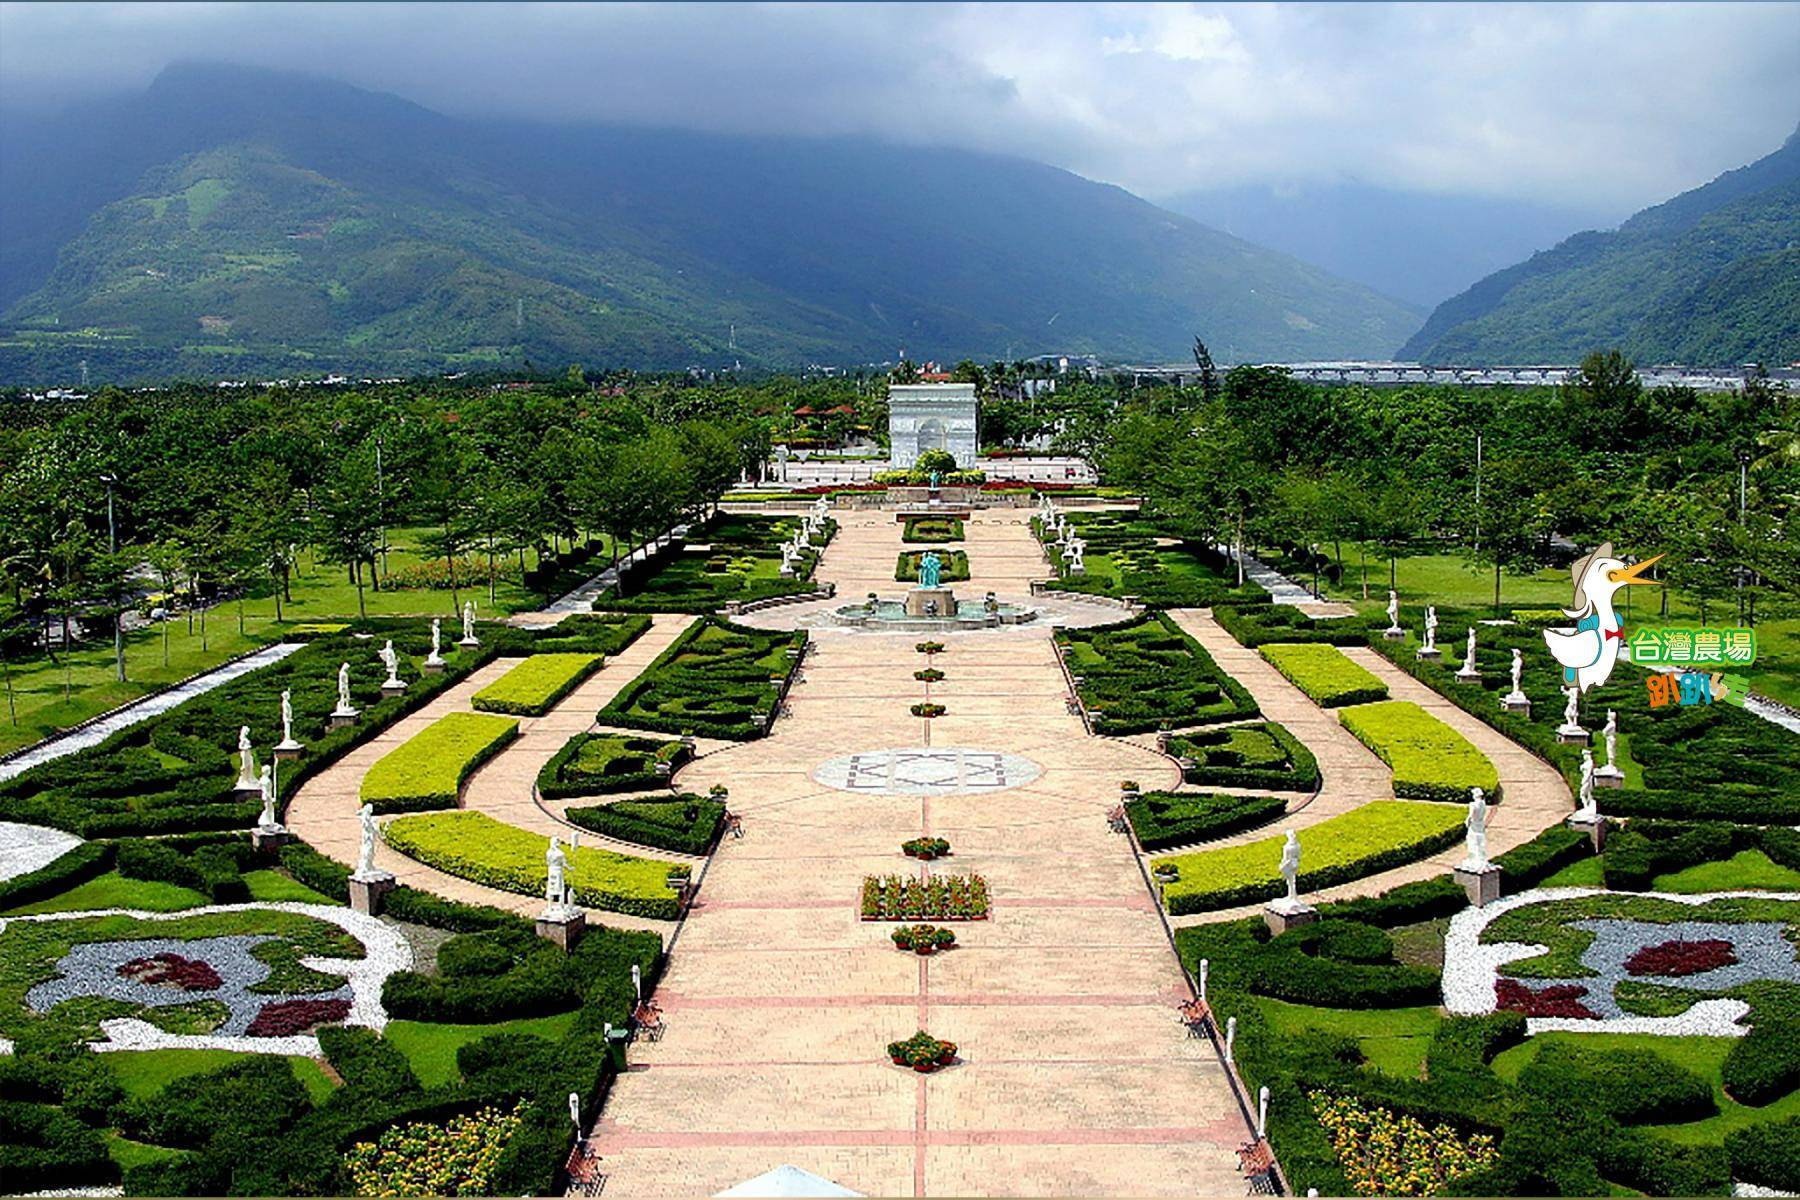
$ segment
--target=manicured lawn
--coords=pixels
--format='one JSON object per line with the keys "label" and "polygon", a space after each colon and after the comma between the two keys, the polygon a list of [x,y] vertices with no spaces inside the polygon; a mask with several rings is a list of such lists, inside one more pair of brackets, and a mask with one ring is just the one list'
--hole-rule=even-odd
{"label": "manicured lawn", "polygon": [[1310,698],[1323,707],[1336,707],[1387,699],[1388,687],[1375,675],[1343,654],[1337,647],[1319,643],[1268,643],[1260,647],[1260,655]]}
{"label": "manicured lawn", "polygon": [[[1540,886],[1545,887],[1604,887],[1603,857],[1595,855],[1577,861],[1545,878]],[[1657,890],[1666,890],[1659,886]]]}
{"label": "manicured lawn", "polygon": [[1469,802],[1472,788],[1481,788],[1491,804],[1500,800],[1497,770],[1489,759],[1458,732],[1413,702],[1389,700],[1346,707],[1340,710],[1340,723],[1393,769],[1394,792],[1398,796],[1446,802]]}
{"label": "manicured lawn", "polygon": [[1680,871],[1659,876],[1653,881],[1653,890],[1680,893],[1703,893],[1734,890],[1800,891],[1800,872],[1773,862],[1761,849],[1749,848],[1721,861],[1698,864]]}
{"label": "manicured lawn", "polygon": [[1344,1010],[1296,1004],[1264,997],[1256,999],[1272,1031],[1278,1035],[1316,1030],[1355,1038],[1373,1068],[1404,1078],[1418,1078],[1424,1057],[1442,1017],[1434,1006],[1380,1010]]}
{"label": "manicured lawn", "polygon": [[296,880],[275,870],[264,869],[246,872],[243,877],[253,900],[265,902],[297,902],[338,905],[342,902],[317,892]]}
{"label": "manicured lawn", "polygon": [[462,784],[475,769],[517,736],[518,721],[515,717],[451,711],[375,762],[366,773],[360,785],[360,798],[381,813],[455,806]]}
{"label": "manicured lawn", "polygon": [[172,912],[209,904],[207,896],[189,888],[162,882],[137,880],[109,871],[55,896],[9,911],[9,915],[70,912],[94,909],[120,908],[158,912]]}
{"label": "manicured lawn", "polygon": [[181,1156],[184,1151],[132,1140],[116,1134],[109,1134],[106,1139],[108,1153],[114,1162],[122,1169]]}
{"label": "manicured lawn", "polygon": [[[169,1084],[181,1079],[218,1070],[246,1057],[232,1050],[184,1049],[109,1052],[102,1059],[112,1067],[121,1086],[129,1096],[142,1099],[153,1096]],[[295,1076],[317,1104],[331,1094],[335,1086],[325,1074],[316,1060],[303,1056],[288,1056],[288,1061]]]}
{"label": "manicured lawn", "polygon": [[549,1016],[488,1024],[443,1024],[402,1020],[390,1021],[383,1036],[405,1054],[414,1072],[427,1088],[452,1082],[459,1078],[455,1055],[461,1046],[496,1034],[530,1034],[557,1041],[566,1035],[577,1014],[573,1011]]}

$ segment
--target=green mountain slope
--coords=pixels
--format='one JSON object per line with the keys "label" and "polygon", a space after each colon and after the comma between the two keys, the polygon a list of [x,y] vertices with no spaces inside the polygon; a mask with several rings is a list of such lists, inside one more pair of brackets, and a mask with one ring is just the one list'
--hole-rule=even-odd
{"label": "green mountain slope", "polygon": [[1400,358],[1437,364],[1571,362],[1595,348],[1624,347],[1640,361],[1724,365],[1753,361],[1782,364],[1800,359],[1800,305],[1795,305],[1794,251],[1800,247],[1800,134],[1798,130],[1778,152],[1633,217],[1615,232],[1586,232],[1491,276],[1438,307],[1421,330],[1398,351]]}
{"label": "green mountain slope", "polygon": [[100,201],[77,229],[65,213],[28,211],[4,233],[0,297],[15,297],[0,331],[0,379],[63,380],[77,359],[108,377],[425,370],[471,364],[704,366],[866,362],[896,356],[985,359],[1058,350],[1137,359],[1180,359],[1197,331],[1227,360],[1374,356],[1406,334],[1419,315],[1374,292],[1057,169],[1015,159],[849,141],[738,138],[667,131],[460,122],[340,85],[233,68],[171,68],[136,105],[82,118],[115,131],[120,122],[147,122],[141,162],[126,138],[125,164],[69,162],[69,138],[0,126],[0,158],[10,175],[54,143],[74,191]]}

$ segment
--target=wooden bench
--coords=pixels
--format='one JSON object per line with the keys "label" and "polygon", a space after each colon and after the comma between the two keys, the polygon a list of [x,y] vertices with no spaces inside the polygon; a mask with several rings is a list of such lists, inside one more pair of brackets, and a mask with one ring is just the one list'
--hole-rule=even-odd
{"label": "wooden bench", "polygon": [[599,1196],[604,1189],[606,1177],[601,1171],[602,1158],[586,1138],[577,1141],[565,1164],[565,1172],[569,1181],[568,1195]]}

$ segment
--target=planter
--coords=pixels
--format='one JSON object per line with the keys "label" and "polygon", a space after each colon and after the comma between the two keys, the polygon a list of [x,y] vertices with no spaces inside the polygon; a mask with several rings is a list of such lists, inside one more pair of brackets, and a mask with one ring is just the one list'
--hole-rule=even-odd
{"label": "planter", "polygon": [[915,942],[913,948],[916,955],[922,957],[929,956],[935,953],[936,949],[936,942]]}
{"label": "planter", "polygon": [[923,1074],[930,1073],[936,1069],[936,1063],[935,1062],[922,1062],[913,1064],[913,1069],[917,1072]]}

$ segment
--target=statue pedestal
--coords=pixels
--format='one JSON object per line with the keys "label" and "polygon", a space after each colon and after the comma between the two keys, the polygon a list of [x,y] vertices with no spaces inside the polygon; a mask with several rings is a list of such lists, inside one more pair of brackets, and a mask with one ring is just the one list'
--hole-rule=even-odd
{"label": "statue pedestal", "polygon": [[1383,630],[1383,637],[1387,640],[1391,640],[1395,641],[1404,640],[1406,636],[1406,629],[1397,626],[1393,626]]}
{"label": "statue pedestal", "polygon": [[355,726],[357,722],[360,710],[340,708],[332,711],[328,718],[328,728],[334,731]]}
{"label": "statue pedestal", "polygon": [[535,927],[537,935],[554,943],[566,953],[573,950],[585,933],[586,919],[585,912],[577,907],[557,905],[548,908],[536,918]]}
{"label": "statue pedestal", "polygon": [[1318,911],[1301,900],[1284,898],[1265,905],[1264,920],[1272,934],[1277,936],[1290,930],[1319,921]]}
{"label": "statue pedestal", "polygon": [[1578,813],[1565,821],[1569,828],[1587,836],[1596,854],[1603,853],[1609,824],[1607,817],[1597,815],[1590,817]]}
{"label": "statue pedestal", "polygon": [[1486,906],[1499,898],[1501,894],[1501,868],[1491,863],[1477,870],[1458,865],[1452,869],[1456,881],[1465,891],[1471,904],[1477,908]]}
{"label": "statue pedestal", "polygon": [[396,680],[383,682],[381,689],[384,699],[396,698],[405,692],[407,686],[404,682]]}
{"label": "statue pedestal", "polygon": [[253,847],[258,854],[270,857],[276,856],[282,847],[296,840],[295,835],[284,826],[277,825],[271,828],[258,826],[251,829],[250,834]]}
{"label": "statue pedestal", "polygon": [[[930,588],[916,587],[905,592],[904,609],[907,616],[924,617],[930,616],[949,617],[956,615],[956,603],[952,589],[945,587]],[[935,611],[930,611],[931,606],[935,606]]]}
{"label": "statue pedestal", "polygon": [[1571,725],[1562,725],[1557,728],[1556,733],[1557,741],[1562,744],[1588,745],[1590,741],[1588,732],[1580,727]]}
{"label": "statue pedestal", "polygon": [[1478,683],[1481,677],[1479,671],[1462,668],[1457,671],[1455,677],[1457,681],[1465,683]]}
{"label": "statue pedestal", "polygon": [[255,795],[260,798],[261,791],[260,782],[254,780],[247,782],[240,778],[236,782],[234,788],[235,793],[242,795]]}
{"label": "statue pedestal", "polygon": [[288,762],[296,760],[304,748],[302,744],[296,741],[289,740],[277,744],[273,749],[273,756],[277,761]]}
{"label": "statue pedestal", "polygon": [[1624,772],[1615,766],[1610,764],[1597,769],[1594,774],[1595,786],[1618,789],[1623,787],[1624,779]]}
{"label": "statue pedestal", "polygon": [[1500,702],[1502,709],[1507,712],[1518,713],[1529,719],[1531,711],[1531,701],[1521,692],[1512,692],[1503,697]]}
{"label": "statue pedestal", "polygon": [[1442,656],[1441,652],[1436,645],[1421,647],[1416,653],[1416,659],[1435,662],[1440,660]]}
{"label": "statue pedestal", "polygon": [[457,645],[461,647],[470,648],[474,648],[479,646],[479,640],[472,636],[467,636],[458,640]]}
{"label": "statue pedestal", "polygon": [[388,871],[377,870],[366,874],[361,872],[353,873],[348,880],[350,903],[353,910],[368,916],[379,916],[385,905],[385,896],[398,885],[395,876]]}
{"label": "statue pedestal", "polygon": [[442,659],[433,660],[429,658],[421,664],[421,669],[425,674],[434,675],[442,674],[448,664]]}

